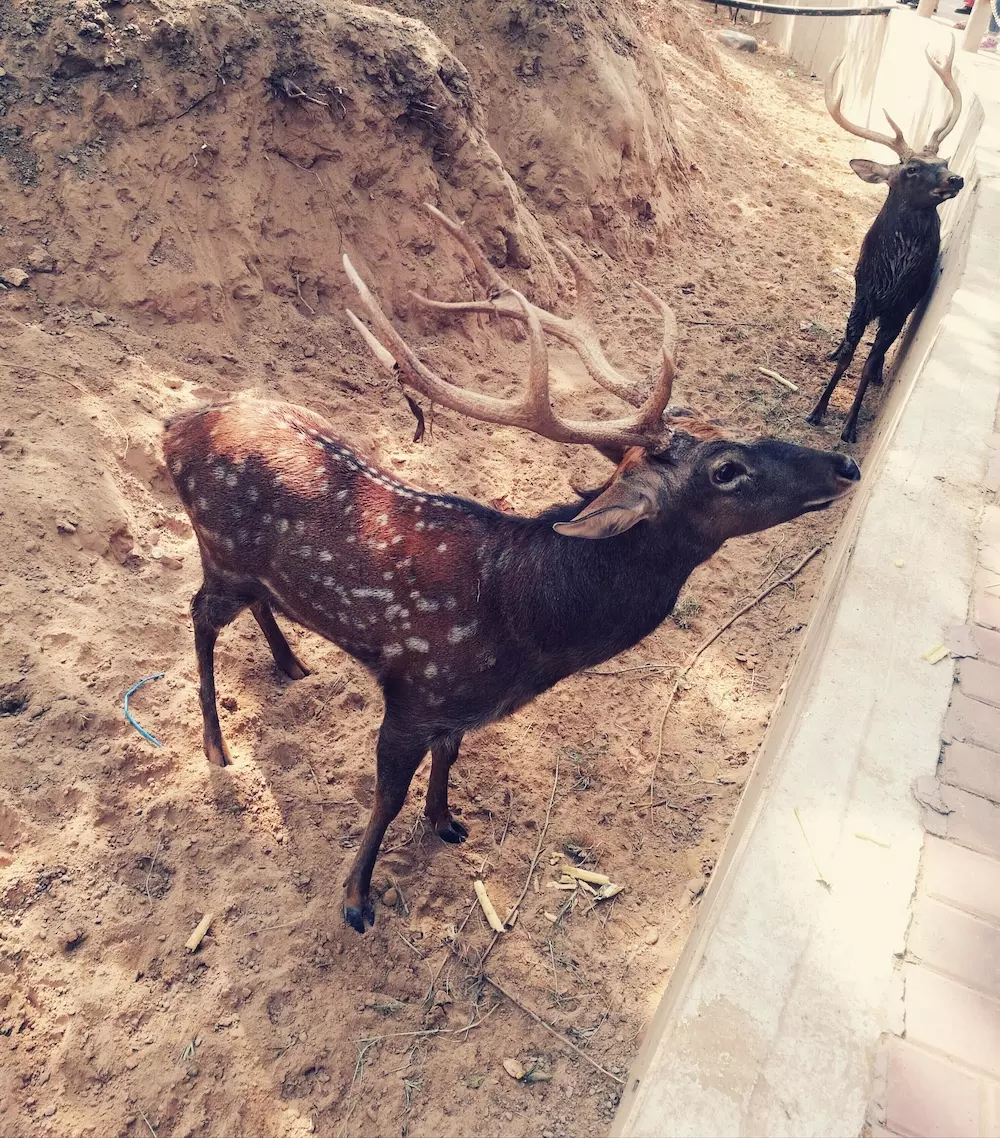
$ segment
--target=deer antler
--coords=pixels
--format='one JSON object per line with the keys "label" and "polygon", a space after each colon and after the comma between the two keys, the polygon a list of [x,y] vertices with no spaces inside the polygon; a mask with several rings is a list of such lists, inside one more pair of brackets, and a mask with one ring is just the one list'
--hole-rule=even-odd
{"label": "deer antler", "polygon": [[941,143],[953,129],[957,123],[962,111],[962,96],[961,91],[953,75],[952,68],[955,51],[955,42],[952,38],[948,57],[943,65],[939,65],[925,48],[925,52],[928,62],[944,84],[951,97],[952,103],[950,111],[942,124],[932,134],[922,153],[924,156],[931,157],[936,156]]}
{"label": "deer antler", "polygon": [[[616,370],[604,355],[596,328],[578,316],[570,321],[533,305],[529,305],[545,331],[572,347],[580,357],[592,379],[600,386],[632,406],[645,409],[653,392],[665,382],[671,383],[675,372],[673,356],[677,330],[672,308],[640,283],[639,288],[646,301],[664,318],[661,372],[659,379],[652,384],[638,385]],[[523,310],[516,306],[503,306],[499,301],[502,294],[511,292],[510,287],[490,264],[462,224],[449,218],[428,202],[425,207],[431,216],[456,239],[469,256],[489,299],[482,301],[441,302],[413,293],[409,293],[420,306],[441,311],[491,313],[525,322]],[[569,264],[575,281],[578,300],[585,309],[591,306],[593,295],[592,284],[581,262],[566,244],[556,240],[556,246]],[[655,409],[655,421],[659,419],[665,404]],[[664,379],[667,369],[670,373],[669,381]]]}
{"label": "deer antler", "polygon": [[906,162],[914,153],[911,147],[906,143],[902,131],[884,109],[883,114],[895,133],[894,138],[880,132],[851,123],[842,112],[843,91],[842,87],[834,98],[834,90],[838,73],[846,57],[846,51],[839,55],[832,65],[826,79],[824,90],[826,106],[834,121],[849,133],[884,146],[894,151],[902,162]]}
{"label": "deer antler", "polygon": [[[472,259],[478,274],[495,299],[457,303],[427,302],[430,307],[452,311],[487,311],[516,319],[528,325],[530,360],[527,388],[519,397],[503,399],[462,388],[440,377],[423,364],[392,324],[346,255],[342,263],[378,335],[374,335],[350,309],[346,313],[376,358],[389,371],[398,372],[400,380],[439,404],[482,421],[524,428],[556,442],[589,444],[611,455],[630,447],[661,448],[669,441],[674,420],[662,416],[670,398],[675,370],[672,354],[676,323],[672,309],[648,290],[642,292],[664,318],[663,359],[658,380],[645,400],[636,398],[634,385],[622,380],[631,396],[629,402],[639,404],[635,415],[615,420],[587,421],[562,419],[551,407],[545,329],[576,347],[589,367],[597,359],[613,372],[597,345],[589,360],[580,345],[587,339],[582,329],[529,303],[523,295],[506,285],[459,224],[428,207],[460,241]],[[694,425],[718,434],[711,426],[685,418],[677,420],[680,429],[689,430]],[[570,262],[575,272],[583,270],[573,258]]]}

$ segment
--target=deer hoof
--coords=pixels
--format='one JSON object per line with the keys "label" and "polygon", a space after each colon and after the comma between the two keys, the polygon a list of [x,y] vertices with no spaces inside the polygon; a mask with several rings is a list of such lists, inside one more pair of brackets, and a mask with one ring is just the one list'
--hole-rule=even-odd
{"label": "deer hoof", "polygon": [[366,930],[366,925],[373,926],[375,921],[374,908],[370,900],[366,900],[362,906],[345,906],[343,911],[346,923],[360,934],[364,934]]}
{"label": "deer hoof", "polygon": [[305,678],[311,674],[310,670],[303,665],[299,660],[293,657],[282,669],[287,677],[292,680],[299,680]]}
{"label": "deer hoof", "polygon": [[469,833],[468,828],[453,818],[447,824],[437,829],[438,836],[444,841],[450,844],[460,844],[465,842]]}
{"label": "deer hoof", "polygon": [[815,427],[822,427],[825,415],[821,412],[814,411],[806,418],[806,422]]}
{"label": "deer hoof", "polygon": [[858,435],[857,429],[855,425],[845,426],[840,438],[843,442],[852,444],[857,443]]}
{"label": "deer hoof", "polygon": [[210,763],[217,766],[224,767],[231,765],[231,759],[226,745],[223,740],[218,743],[210,742],[206,740],[204,746],[206,757]]}

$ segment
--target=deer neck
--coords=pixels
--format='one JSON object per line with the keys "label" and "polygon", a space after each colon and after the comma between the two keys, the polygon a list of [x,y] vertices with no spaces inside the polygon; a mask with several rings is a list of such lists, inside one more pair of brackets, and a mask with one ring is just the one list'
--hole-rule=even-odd
{"label": "deer neck", "polygon": [[700,537],[681,519],[655,525],[644,522],[616,538],[591,540],[561,536],[552,530],[552,522],[571,518],[581,509],[578,504],[548,512],[508,547],[502,560],[508,568],[499,573],[498,587],[518,621],[538,647],[564,675],[610,658],[648,636],[669,614],[684,583],[694,568],[717,550]]}

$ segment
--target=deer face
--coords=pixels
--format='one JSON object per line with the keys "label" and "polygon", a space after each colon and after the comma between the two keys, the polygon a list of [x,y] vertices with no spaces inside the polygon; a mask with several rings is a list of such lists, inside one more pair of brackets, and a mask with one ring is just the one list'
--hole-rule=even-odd
{"label": "deer face", "polygon": [[964,186],[964,179],[959,175],[951,173],[946,160],[918,156],[914,156],[899,164],[887,165],[864,159],[855,159],[850,162],[851,167],[862,180],[871,183],[885,183],[893,193],[912,209],[934,208],[957,195]]}
{"label": "deer face", "polygon": [[670,529],[681,519],[707,543],[716,548],[729,538],[770,528],[809,512],[823,509],[850,491],[862,476],[856,462],[848,456],[767,439],[745,444],[723,439],[706,442],[678,433],[668,448],[655,454],[636,447],[627,452],[607,487],[572,521],[554,524],[557,532],[570,537],[601,539],[613,537],[644,521]]}

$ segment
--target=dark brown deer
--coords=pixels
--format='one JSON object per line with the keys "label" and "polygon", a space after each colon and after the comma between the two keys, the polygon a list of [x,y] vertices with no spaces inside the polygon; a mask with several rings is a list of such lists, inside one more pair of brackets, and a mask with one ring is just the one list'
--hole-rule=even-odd
{"label": "dark brown deer", "polygon": [[[853,487],[861,475],[852,458],[769,439],[744,443],[725,438],[717,426],[683,413],[664,414],[672,389],[674,320],[670,307],[643,290],[665,322],[660,375],[646,397],[609,366],[588,323],[558,319],[506,287],[461,227],[433,211],[468,251],[491,298],[445,306],[457,311],[491,311],[526,324],[531,358],[525,394],[510,400],[464,390],[428,370],[403,341],[345,256],[345,268],[384,346],[353,316],[373,351],[402,381],[441,405],[486,422],[518,425],[555,441],[594,445],[618,464],[603,487],[533,518],[500,513],[471,501],[406,486],[363,458],[319,416],[291,404],[235,401],[182,414],[166,426],[164,455],[199,542],[205,578],[192,603],[206,756],[221,766],[228,761],[216,708],[213,653],[218,632],[249,606],[281,670],[294,679],[307,674],[274,620],[275,611],[331,640],[368,667],[381,684],[386,706],[378,740],[375,802],[363,841],[346,882],[345,920],[360,933],[375,919],[369,892],[373,866],[386,829],[402,806],[413,775],[429,749],[433,758],[424,813],[442,840],[461,843],[468,830],[448,809],[448,778],[465,732],[504,717],[565,677],[606,660],[643,639],[665,619],[689,573],[731,537],[761,530],[826,507]],[[551,407],[544,328],[577,346],[593,375],[640,406],[627,418],[603,422],[562,419]],[[581,293],[586,280],[573,259]]]}
{"label": "dark brown deer", "polygon": [[850,161],[851,168],[867,183],[885,182],[890,189],[884,204],[865,237],[855,271],[855,297],[842,342],[828,357],[838,362],[833,375],[807,421],[821,426],[831,397],[851,361],[869,323],[878,320],[878,329],[840,438],[849,443],[857,442],[857,421],[868,384],[881,385],[885,355],[899,335],[908,317],[931,288],[940,249],[940,222],[936,208],[963,189],[964,178],[949,171],[947,161],[936,157],[939,147],[960,119],[963,98],[952,73],[954,41],[945,64],[938,65],[928,52],[926,57],[951,96],[951,108],[922,151],[916,153],[906,142],[898,125],[884,112],[894,132],[894,137],[850,123],[842,113],[843,90],[834,96],[838,71],[845,58],[843,54],[832,65],[825,84],[826,105],[833,119],[848,132],[892,149],[899,157],[899,164],[885,165],[861,158]]}

